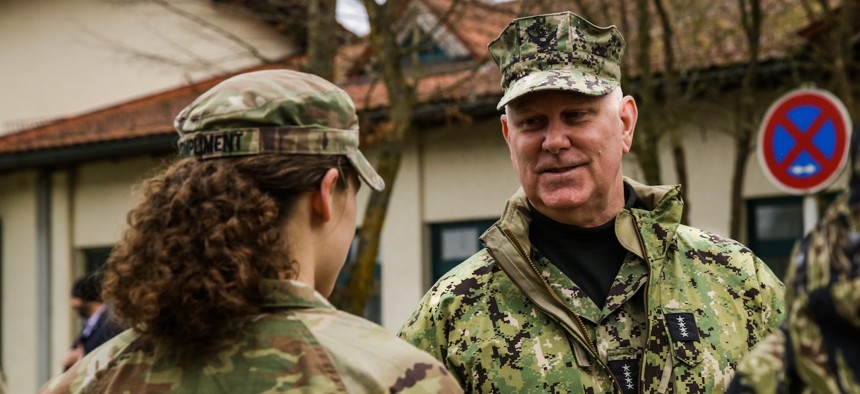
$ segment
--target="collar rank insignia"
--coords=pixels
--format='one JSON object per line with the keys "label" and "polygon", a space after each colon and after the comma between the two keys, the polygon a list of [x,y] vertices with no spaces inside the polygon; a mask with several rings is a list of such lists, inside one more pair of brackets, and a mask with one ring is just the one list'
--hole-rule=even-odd
{"label": "collar rank insignia", "polygon": [[639,358],[633,358],[631,359],[627,359],[613,360],[609,361],[609,367],[624,394],[632,394],[638,392],[639,380]]}
{"label": "collar rank insignia", "polygon": [[699,339],[699,331],[695,321],[695,317],[693,313],[685,313],[669,313],[665,314],[666,321],[668,326],[671,337],[675,341],[695,341]]}

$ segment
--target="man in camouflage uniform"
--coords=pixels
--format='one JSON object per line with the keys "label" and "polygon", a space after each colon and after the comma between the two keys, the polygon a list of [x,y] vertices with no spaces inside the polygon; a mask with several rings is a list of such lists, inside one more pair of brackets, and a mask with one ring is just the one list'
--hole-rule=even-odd
{"label": "man in camouflage uniform", "polygon": [[741,363],[729,391],[733,393],[860,393],[860,287],[860,161],[857,157],[859,141],[855,130],[853,149],[853,167],[849,192],[839,197],[829,208],[813,230],[796,247],[786,276],[788,313],[781,330],[774,332],[755,348]]}
{"label": "man in camouflage uniform", "polygon": [[[133,329],[125,331],[85,357],[64,374],[47,383],[41,393],[264,393],[287,392],[328,393],[462,393],[457,383],[440,362],[373,323],[336,309],[321,295],[332,289],[316,289],[299,280],[260,279],[264,312],[254,318],[239,338],[211,357],[190,363],[159,354],[150,342],[143,341]],[[358,124],[352,100],[344,91],[317,76],[286,70],[269,70],[234,76],[206,92],[178,115],[175,124],[180,134],[180,155],[208,159],[230,160],[234,156],[269,154],[346,155],[361,177],[374,189],[381,190],[385,184],[359,150]],[[300,272],[303,260],[296,263]]]}
{"label": "man in camouflage uniform", "polygon": [[677,187],[648,187],[622,176],[621,157],[630,151],[637,113],[634,100],[620,92],[620,59],[625,43],[615,27],[599,28],[571,12],[515,19],[488,48],[502,71],[504,95],[500,102],[502,128],[522,189],[509,199],[500,219],[480,237],[485,247],[441,278],[429,291],[401,330],[401,337],[438,357],[470,392],[696,393],[725,391],[742,356],[780,323],[783,312],[783,286],[765,264],[740,243],[680,224],[683,205]]}

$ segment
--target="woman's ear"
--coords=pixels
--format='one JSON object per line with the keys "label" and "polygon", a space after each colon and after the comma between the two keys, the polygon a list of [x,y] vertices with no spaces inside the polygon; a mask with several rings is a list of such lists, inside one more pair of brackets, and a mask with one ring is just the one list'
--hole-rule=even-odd
{"label": "woman's ear", "polygon": [[337,182],[340,176],[340,172],[335,168],[330,168],[324,176],[319,186],[319,190],[314,192],[312,198],[312,205],[314,212],[320,216],[323,222],[328,222],[331,218],[332,214],[334,193],[336,192],[336,188]]}

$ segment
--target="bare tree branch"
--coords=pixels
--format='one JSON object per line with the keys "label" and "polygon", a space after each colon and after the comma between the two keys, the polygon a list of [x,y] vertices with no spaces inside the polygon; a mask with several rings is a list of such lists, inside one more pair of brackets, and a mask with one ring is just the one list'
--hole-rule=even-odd
{"label": "bare tree branch", "polygon": [[174,14],[182,17],[214,32],[227,39],[245,50],[255,58],[265,63],[271,63],[274,61],[261,53],[257,48],[231,32],[218,25],[198,16],[188,12],[176,6],[165,0],[147,0],[150,2],[158,5]]}
{"label": "bare tree branch", "polygon": [[223,74],[227,71],[218,66],[217,62],[210,61],[196,54],[192,51],[188,51],[186,47],[163,35],[158,32],[154,32],[170,46],[191,59],[191,61],[183,61],[175,57],[166,56],[161,53],[146,51],[131,47],[125,43],[115,40],[100,33],[82,24],[76,23],[77,28],[82,32],[94,39],[102,45],[109,51],[129,56],[133,60],[139,60],[156,63],[172,67],[186,71],[199,71],[200,68]]}

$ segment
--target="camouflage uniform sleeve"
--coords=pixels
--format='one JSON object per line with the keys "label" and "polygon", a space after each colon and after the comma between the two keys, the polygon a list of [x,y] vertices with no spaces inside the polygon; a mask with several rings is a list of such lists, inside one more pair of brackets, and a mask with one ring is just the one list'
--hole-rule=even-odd
{"label": "camouflage uniform sleeve", "polygon": [[754,257],[754,264],[759,285],[759,294],[761,305],[761,323],[760,340],[772,332],[778,329],[782,323],[786,312],[785,297],[785,288],[783,284],[763,261],[757,257]]}
{"label": "camouflage uniform sleeve", "polygon": [[132,330],[128,329],[114,337],[74,364],[70,369],[48,381],[38,392],[40,394],[63,394],[77,392],[89,392],[89,386],[95,383],[99,374],[102,369],[107,367],[108,363],[127,347],[136,336]]}
{"label": "camouflage uniform sleeve", "polygon": [[414,346],[428,353],[445,364],[451,370],[445,359],[445,341],[437,327],[441,324],[438,312],[438,305],[434,305],[432,301],[438,299],[439,295],[436,294],[437,286],[434,286],[421,300],[418,307],[400,329],[398,336]]}
{"label": "camouflage uniform sleeve", "polygon": [[53,378],[40,388],[37,394],[68,394],[72,393],[71,387],[78,377],[79,373],[78,373],[81,363],[77,362],[64,373]]}
{"label": "camouflage uniform sleeve", "polygon": [[737,368],[734,378],[726,392],[732,394],[772,393],[783,392],[785,387],[785,348],[786,342],[784,334],[780,329],[772,333],[756,346],[749,355],[747,355]]}

